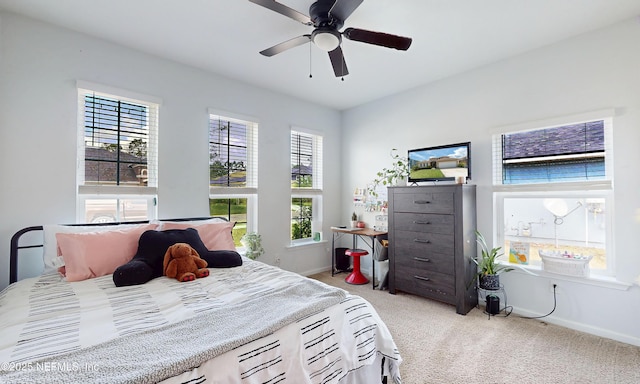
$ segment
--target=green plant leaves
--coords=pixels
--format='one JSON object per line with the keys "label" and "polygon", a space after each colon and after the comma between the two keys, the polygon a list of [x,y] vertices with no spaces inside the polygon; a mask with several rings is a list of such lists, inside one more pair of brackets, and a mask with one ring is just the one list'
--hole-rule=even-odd
{"label": "green plant leaves", "polygon": [[369,194],[373,196],[377,196],[375,189],[378,185],[391,186],[396,184],[398,180],[405,178],[409,175],[408,159],[400,156],[395,148],[391,150],[390,155],[392,159],[392,164],[391,168],[384,168],[380,171],[376,173],[376,177],[368,187],[367,189]]}
{"label": "green plant leaves", "polygon": [[478,275],[488,275],[497,274],[514,270],[507,265],[501,264],[497,262],[497,259],[504,254],[501,250],[501,247],[490,248],[487,243],[484,237],[477,229],[475,232],[477,237],[476,241],[481,246],[481,259],[473,261],[479,266]]}

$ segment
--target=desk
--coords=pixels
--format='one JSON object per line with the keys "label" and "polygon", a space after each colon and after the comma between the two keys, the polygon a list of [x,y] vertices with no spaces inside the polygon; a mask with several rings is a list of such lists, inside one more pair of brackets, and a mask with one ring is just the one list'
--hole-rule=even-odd
{"label": "desk", "polygon": [[[375,259],[373,254],[375,251],[375,245],[376,237],[379,236],[386,235],[387,231],[377,231],[371,228],[352,229],[335,227],[331,227],[332,233],[332,277],[335,273],[335,240],[341,236],[347,234],[353,235],[353,244],[352,248],[357,248],[357,238],[360,237],[371,248],[372,266],[372,285],[375,289]],[[371,238],[371,242],[369,245],[365,238]]]}

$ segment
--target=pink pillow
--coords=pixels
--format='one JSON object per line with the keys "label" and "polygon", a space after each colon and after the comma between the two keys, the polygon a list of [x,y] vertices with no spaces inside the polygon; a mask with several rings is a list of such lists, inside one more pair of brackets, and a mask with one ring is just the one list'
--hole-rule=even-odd
{"label": "pink pillow", "polygon": [[200,237],[208,250],[235,250],[236,248],[232,235],[232,229],[236,222],[219,222],[199,224],[192,222],[187,223],[173,222],[163,222],[161,225],[161,230],[194,228],[197,230]]}
{"label": "pink pillow", "polygon": [[132,259],[137,251],[139,238],[146,230],[153,230],[157,228],[158,224],[148,224],[129,229],[124,229],[101,232],[71,233],[56,233],[56,237],[60,251],[65,263],[64,267],[60,268],[60,272],[66,275],[67,281],[72,282],[112,274],[116,268],[126,263]]}

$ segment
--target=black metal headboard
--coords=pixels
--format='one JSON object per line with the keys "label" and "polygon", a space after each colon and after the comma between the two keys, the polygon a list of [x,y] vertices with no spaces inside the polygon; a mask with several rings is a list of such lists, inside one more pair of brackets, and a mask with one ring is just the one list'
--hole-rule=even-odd
{"label": "black metal headboard", "polygon": [[[20,245],[20,238],[27,233],[41,231],[43,230],[43,225],[38,226],[33,226],[24,228],[18,231],[12,236],[10,244],[10,279],[9,283],[15,283],[18,279],[18,265],[19,251],[23,249],[38,248],[42,248],[44,244],[38,244]],[[100,223],[76,224],[62,224],[68,226],[108,226],[124,224],[130,225],[141,224],[145,224],[151,222],[147,220],[147,221],[114,222]],[[162,219],[158,221],[185,221],[206,220],[216,218],[228,221],[225,217],[195,217],[193,218]]]}

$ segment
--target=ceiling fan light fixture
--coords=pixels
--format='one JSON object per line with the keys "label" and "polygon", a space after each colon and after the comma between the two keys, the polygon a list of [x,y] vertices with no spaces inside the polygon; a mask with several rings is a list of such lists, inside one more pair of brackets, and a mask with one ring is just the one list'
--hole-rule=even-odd
{"label": "ceiling fan light fixture", "polygon": [[340,30],[344,25],[345,20],[362,4],[364,0],[316,0],[309,6],[309,17],[275,0],[248,0],[251,2],[313,28],[311,34],[304,34],[275,45],[260,52],[264,56],[270,57],[295,47],[312,42],[323,51],[327,52],[336,77],[343,77],[349,74],[341,45],[343,37],[349,40],[369,44],[406,51],[412,43],[412,38],[349,27],[341,33]]}
{"label": "ceiling fan light fixture", "polygon": [[315,30],[312,34],[312,39],[315,44],[321,49],[325,51],[330,52],[336,49],[340,45],[341,39],[340,33],[336,31],[332,30]]}

